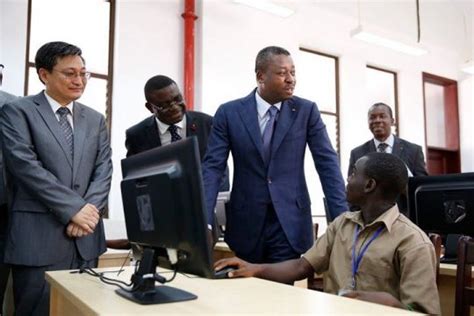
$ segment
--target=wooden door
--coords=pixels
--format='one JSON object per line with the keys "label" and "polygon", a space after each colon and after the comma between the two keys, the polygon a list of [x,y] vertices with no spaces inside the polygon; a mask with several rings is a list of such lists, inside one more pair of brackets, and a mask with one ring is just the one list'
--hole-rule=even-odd
{"label": "wooden door", "polygon": [[427,168],[430,175],[453,173],[458,173],[461,171],[460,166],[460,154],[459,119],[458,109],[457,82],[449,79],[426,73],[423,73],[424,106],[425,114],[425,133],[427,149]]}

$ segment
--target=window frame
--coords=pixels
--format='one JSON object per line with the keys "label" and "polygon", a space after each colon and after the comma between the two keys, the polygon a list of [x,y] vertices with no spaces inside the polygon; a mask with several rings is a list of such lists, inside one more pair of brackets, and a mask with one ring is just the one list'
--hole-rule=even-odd
{"label": "window frame", "polygon": [[[398,77],[397,72],[372,65],[368,64],[367,63],[366,68],[370,68],[370,69],[387,73],[393,75],[393,86],[394,100],[394,104],[392,105],[388,105],[393,107],[392,109],[394,113],[395,124],[394,124],[396,132],[396,135],[400,135],[399,114],[398,107],[399,109],[398,102],[399,104],[398,91]],[[368,105],[371,106],[372,104]]]}
{"label": "window frame", "polygon": [[338,157],[340,163],[341,156],[340,125],[340,98],[339,61],[339,57],[337,56],[326,53],[312,49],[307,48],[303,47],[299,47],[299,50],[304,52],[318,55],[329,58],[334,59],[335,83],[335,112],[320,110],[320,113],[325,115],[334,116],[336,119],[336,142],[335,147]]}
{"label": "window frame", "polygon": [[[116,0],[103,0],[110,3],[109,18],[109,32],[108,55],[108,61],[107,74],[103,74],[95,72],[91,72],[91,78],[107,80],[106,101],[105,118],[109,135],[111,138],[112,124],[112,112],[113,106],[112,101],[113,89],[114,67],[114,57],[115,35]],[[24,95],[26,96],[28,92],[29,79],[29,72],[31,68],[35,68],[34,62],[30,62],[30,55],[31,32],[32,4],[33,0],[28,0],[27,17],[26,51],[25,58]]]}

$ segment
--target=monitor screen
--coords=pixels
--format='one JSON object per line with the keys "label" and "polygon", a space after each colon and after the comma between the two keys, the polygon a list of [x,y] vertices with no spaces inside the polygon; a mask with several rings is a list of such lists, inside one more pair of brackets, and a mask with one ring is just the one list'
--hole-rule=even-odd
{"label": "monitor screen", "polygon": [[209,278],[213,277],[211,249],[207,239],[207,218],[204,205],[203,188],[198,144],[195,136],[147,151],[122,160],[122,169],[123,179],[121,183],[121,188],[127,234],[129,241],[139,244],[148,250],[152,249],[154,258],[148,258],[152,263],[148,262],[149,267],[147,272],[154,273],[155,265],[159,265],[166,268],[172,268],[180,272],[193,274]]}
{"label": "monitor screen", "polygon": [[445,236],[452,234],[459,234],[463,235],[474,236],[474,173],[462,173],[434,176],[425,176],[409,178],[408,187],[408,196],[409,216],[421,229],[428,233],[435,233]]}

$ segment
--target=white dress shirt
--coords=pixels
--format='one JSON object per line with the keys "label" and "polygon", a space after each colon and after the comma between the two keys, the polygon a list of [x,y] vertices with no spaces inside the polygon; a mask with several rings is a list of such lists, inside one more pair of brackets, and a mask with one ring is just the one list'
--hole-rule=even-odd
{"label": "white dress shirt", "polygon": [[[57,112],[57,110],[63,106],[45,92],[45,96],[53,111],[59,123],[60,117],[60,116]],[[72,114],[73,112],[74,102],[71,102],[65,106],[71,111],[67,114],[67,119],[72,129],[74,129],[73,122],[73,118]]]}
{"label": "white dress shirt", "polygon": [[[272,105],[272,104],[270,104],[266,101],[256,92],[255,95],[257,107],[258,117],[258,121],[261,133],[263,136],[263,132],[267,123],[270,118],[270,113],[269,115],[268,110]],[[275,106],[280,111],[281,106],[283,102],[279,102],[275,104],[274,103],[273,106]]]}
{"label": "white dress shirt", "polygon": [[[161,143],[162,146],[167,145],[171,143],[171,134],[168,129],[170,125],[164,123],[157,118],[155,117],[156,123],[157,121],[159,135]],[[183,119],[175,124],[174,124],[177,128],[177,132],[179,136],[181,136],[182,139],[186,138],[186,115],[183,115]]]}

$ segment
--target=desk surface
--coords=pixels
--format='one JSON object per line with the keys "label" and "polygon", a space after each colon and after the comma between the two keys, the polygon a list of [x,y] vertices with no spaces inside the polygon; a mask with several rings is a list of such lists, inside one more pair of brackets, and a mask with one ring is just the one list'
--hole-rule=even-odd
{"label": "desk surface", "polygon": [[[440,275],[452,276],[456,277],[457,265],[455,264],[451,264],[441,263],[440,266]],[[474,268],[473,266],[471,277],[474,278]]]}
{"label": "desk surface", "polygon": [[[168,285],[191,292],[198,296],[198,300],[157,305],[140,305],[124,299],[115,293],[116,287],[102,283],[96,278],[83,274],[72,274],[68,271],[46,272],[46,277],[52,288],[52,292],[75,305],[80,312],[77,314],[94,315],[141,314],[145,313],[178,314],[242,314],[303,314],[338,315],[349,314],[372,315],[414,315],[411,312],[327,294],[254,278],[217,280],[212,280],[178,274],[175,280]],[[121,274],[120,279],[128,280],[132,269],[128,266],[125,272]],[[164,273],[163,276],[169,278],[172,273]],[[108,275],[116,279],[116,273]],[[104,271],[110,271],[110,269],[98,269]],[[55,300],[59,306],[63,303]]]}

